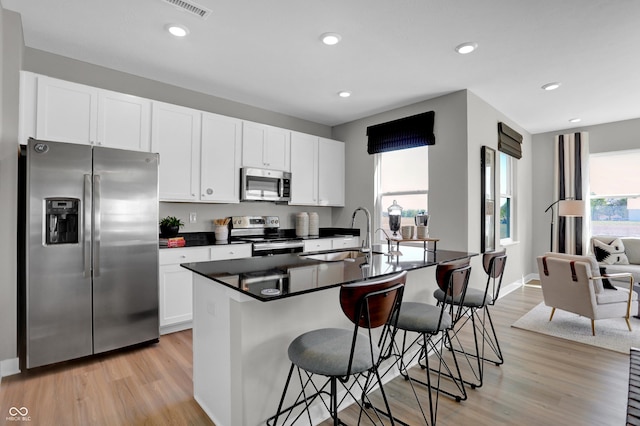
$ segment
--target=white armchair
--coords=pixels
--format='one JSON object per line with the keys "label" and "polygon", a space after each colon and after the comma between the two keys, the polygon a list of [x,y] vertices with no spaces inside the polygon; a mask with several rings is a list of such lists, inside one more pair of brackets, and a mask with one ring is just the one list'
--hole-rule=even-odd
{"label": "white armchair", "polygon": [[[600,276],[598,265],[594,257],[588,256],[569,255],[560,253],[548,253],[537,258],[540,280],[545,304],[553,308],[549,321],[553,318],[556,308],[583,316],[591,319],[592,332],[595,336],[595,320],[611,318],[624,317],[630,332],[631,326],[629,320],[632,300],[637,300],[637,295],[633,290],[633,278],[631,273],[609,274]],[[628,288],[619,287],[615,290],[605,289],[602,284],[602,278],[615,278],[628,278]]]}

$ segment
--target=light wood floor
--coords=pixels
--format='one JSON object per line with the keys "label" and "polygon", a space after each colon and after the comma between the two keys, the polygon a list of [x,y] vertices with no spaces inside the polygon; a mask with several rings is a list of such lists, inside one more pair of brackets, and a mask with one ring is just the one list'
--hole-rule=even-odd
{"label": "light wood floor", "polygon": [[[506,296],[497,303],[492,311],[506,362],[500,367],[488,365],[485,372],[485,385],[481,388],[469,391],[468,400],[458,403],[447,398],[441,398],[438,414],[438,425],[621,425],[625,423],[629,365],[629,356],[509,327],[521,316],[542,300],[540,288],[524,287]],[[161,337],[159,344],[100,357],[68,363],[4,378],[0,385],[0,424],[28,424],[6,420],[10,407],[28,407],[31,425],[212,425],[193,398],[191,358],[191,331],[184,331]],[[400,378],[385,386],[392,398],[394,413],[412,425],[424,424],[415,414],[415,402],[406,382]],[[348,408],[343,420],[351,425],[356,423]],[[640,327],[640,321],[633,320],[632,326]],[[421,397],[427,395],[419,389]]]}

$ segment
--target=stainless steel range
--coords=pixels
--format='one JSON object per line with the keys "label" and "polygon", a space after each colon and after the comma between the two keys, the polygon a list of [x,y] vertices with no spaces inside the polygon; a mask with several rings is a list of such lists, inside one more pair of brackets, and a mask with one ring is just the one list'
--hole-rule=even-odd
{"label": "stainless steel range", "polygon": [[275,216],[235,216],[231,218],[231,227],[230,234],[231,238],[237,241],[246,241],[252,243],[252,256],[262,256],[286,253],[294,253],[303,251],[304,244],[303,240],[294,236],[288,236],[280,231],[280,226],[279,217]]}

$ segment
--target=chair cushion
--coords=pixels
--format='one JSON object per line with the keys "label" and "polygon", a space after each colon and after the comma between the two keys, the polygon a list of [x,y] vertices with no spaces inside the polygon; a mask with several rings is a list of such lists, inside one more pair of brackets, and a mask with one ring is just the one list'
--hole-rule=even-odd
{"label": "chair cushion", "polygon": [[[492,299],[490,294],[487,294],[485,299],[485,290],[481,290],[472,288],[468,288],[465,297],[463,305],[466,307],[479,308],[491,303]],[[440,289],[436,289],[433,294],[436,299],[440,302],[445,301],[445,293]],[[451,297],[447,295],[446,299],[446,303],[451,303]],[[455,303],[458,303],[459,297],[454,298]]]}
{"label": "chair cushion", "polygon": [[[310,331],[299,336],[289,345],[288,352],[289,358],[293,364],[309,372],[326,376],[343,376],[347,375],[350,351],[352,346],[353,330],[332,328],[328,328]],[[373,365],[368,335],[359,333],[356,342],[351,373],[359,373],[369,370]],[[378,346],[373,342],[373,359],[377,360],[379,356]]]}
{"label": "chair cushion", "polygon": [[[627,302],[629,295],[628,289],[619,288],[618,291],[614,291],[606,289],[601,293],[596,294],[596,302],[598,305],[602,305],[614,303],[621,303]],[[632,301],[635,301],[639,298],[635,290],[632,294]]]}
{"label": "chair cushion", "polygon": [[444,312],[440,328],[438,328],[438,322],[442,308],[432,305],[422,303],[410,302],[403,302],[400,307],[400,311],[397,323],[397,328],[402,330],[435,334],[443,330],[451,327],[451,318],[448,313]]}
{"label": "chair cushion", "polygon": [[616,264],[630,264],[625,253],[625,248],[621,238],[616,238],[609,244],[603,242],[597,239],[592,239],[594,254],[598,262],[609,265]]}

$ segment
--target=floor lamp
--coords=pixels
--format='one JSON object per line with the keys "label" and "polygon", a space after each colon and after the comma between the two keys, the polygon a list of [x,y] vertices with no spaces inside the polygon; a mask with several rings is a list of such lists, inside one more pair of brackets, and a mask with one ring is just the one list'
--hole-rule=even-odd
{"label": "floor lamp", "polygon": [[550,243],[550,251],[553,251],[554,219],[554,212],[553,207],[558,203],[558,216],[575,217],[580,217],[584,215],[585,205],[584,200],[576,200],[572,197],[569,198],[558,200],[551,204],[545,211],[545,213],[551,209],[551,220]]}

